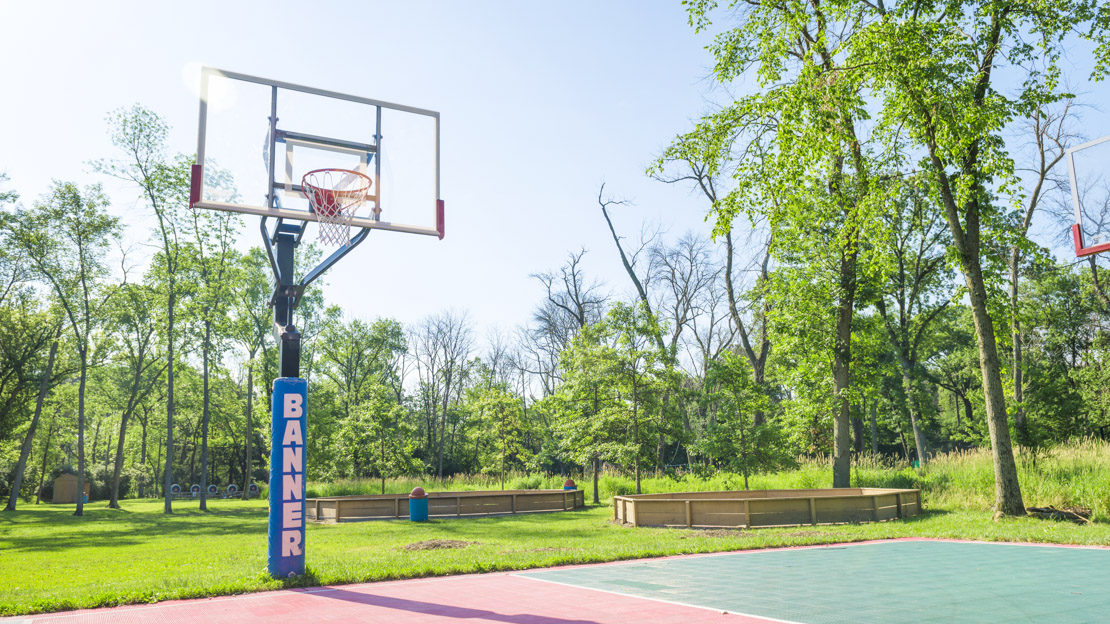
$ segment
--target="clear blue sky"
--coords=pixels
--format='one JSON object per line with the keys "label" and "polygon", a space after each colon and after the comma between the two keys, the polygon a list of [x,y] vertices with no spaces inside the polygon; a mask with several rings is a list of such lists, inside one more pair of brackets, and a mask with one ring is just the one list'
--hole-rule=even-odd
{"label": "clear blue sky", "polygon": [[[146,225],[127,216],[144,211],[134,191],[93,174],[86,162],[115,155],[106,133],[105,114],[115,108],[142,102],[172,123],[171,146],[189,154],[195,150],[197,104],[193,76],[182,74],[196,63],[438,110],[442,115],[442,195],[447,201],[448,238],[442,240],[378,231],[327,275],[326,299],[361,317],[392,316],[408,324],[448,306],[469,311],[480,329],[495,325],[507,330],[527,319],[542,292],[528,274],[557,267],[570,249],[590,248],[588,269],[622,293],[627,283],[595,200],[599,184],[638,204],[620,212],[618,225],[630,236],[638,235],[642,219],[658,220],[676,236],[691,228],[703,228],[703,204],[688,193],[647,179],[642,171],[654,155],[704,109],[707,37],[694,35],[678,2],[534,3],[484,2],[196,2],[62,3],[4,2],[0,7],[5,36],[0,41],[6,96],[0,100],[0,166],[27,203],[45,192],[51,178],[105,183],[117,212],[134,224],[129,237],[142,241]],[[257,245],[257,225],[253,217],[243,228],[243,244]]]}
{"label": "clear blue sky", "polygon": [[[115,155],[106,133],[105,115],[114,108],[140,103],[157,111],[172,124],[171,148],[190,154],[195,148],[197,104],[191,67],[201,64],[437,110],[442,114],[442,194],[448,205],[446,240],[378,232],[328,274],[325,297],[359,318],[390,316],[408,324],[447,307],[469,311],[481,332],[495,325],[507,331],[526,320],[543,293],[529,274],[558,267],[571,249],[589,248],[587,270],[622,295],[629,288],[595,200],[601,182],[614,194],[637,203],[616,213],[618,229],[635,239],[643,222],[659,222],[675,237],[690,229],[705,231],[704,204],[697,195],[649,180],[642,172],[655,154],[707,107],[708,36],[692,32],[679,1],[539,2],[128,2],[52,3],[0,1],[0,57],[6,96],[0,99],[0,166],[27,203],[45,192],[51,178],[104,183],[114,202],[113,211],[128,219],[132,242],[148,235],[136,192],[91,173],[87,161]],[[1087,136],[1110,133],[1102,112],[1088,111]],[[1078,91],[1106,95],[1106,88],[1087,85],[1085,68],[1072,77]],[[243,246],[257,244],[257,225],[253,218],[243,226]],[[1075,64],[1087,68],[1081,47]]]}

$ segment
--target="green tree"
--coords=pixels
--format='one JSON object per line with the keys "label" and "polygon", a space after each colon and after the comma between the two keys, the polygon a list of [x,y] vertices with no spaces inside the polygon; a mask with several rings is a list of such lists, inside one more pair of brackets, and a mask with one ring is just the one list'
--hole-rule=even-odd
{"label": "green tree", "polygon": [[105,312],[111,327],[108,339],[115,341],[116,359],[120,366],[109,372],[102,388],[112,406],[120,414],[120,420],[114,466],[111,482],[110,508],[119,509],[120,481],[124,463],[125,443],[128,423],[160,381],[167,365],[158,356],[157,316],[153,314],[157,301],[157,292],[150,286],[138,284],[123,284],[118,286]]}
{"label": "green tree", "polygon": [[758,443],[760,437],[765,437],[766,425],[755,423],[755,414],[766,409],[766,396],[752,378],[750,361],[732,352],[726,352],[710,366],[707,376],[707,383],[717,388],[716,399],[721,406],[719,418],[714,422],[709,438],[713,453],[724,461],[729,469],[741,471],[745,490],[749,488],[749,474],[754,470],[762,467],[757,449],[767,445]]}
{"label": "green tree", "polygon": [[[953,3],[861,3],[868,13],[867,30],[844,55],[862,69],[881,104],[878,131],[894,142],[908,142],[925,152],[918,167],[929,177],[934,200],[942,208],[951,233],[953,257],[964,277],[975,327],[996,480],[996,514],[1019,515],[1025,513],[1010,437],[995,326],[989,303],[990,282],[1003,273],[1006,247],[1012,248],[1021,233],[1013,231],[1011,215],[1021,209],[1007,198],[1017,195],[1014,166],[1001,133],[1012,118],[1029,116],[1040,106],[1064,99],[1068,94],[1059,88],[1059,60],[1065,49],[1065,38],[1077,31],[1096,41],[1099,64],[1095,78],[1101,78],[1108,69],[1110,8],[1090,0],[1053,0],[1037,3],[1015,3],[1003,0],[969,0]],[[1006,96],[1001,83],[1020,85],[1012,96]]]}
{"label": "green tree", "polygon": [[233,247],[238,226],[242,223],[233,213],[193,210],[191,214],[191,233],[194,239],[188,247],[187,272],[195,287],[195,295],[190,302],[190,310],[202,327],[201,358],[203,397],[201,427],[201,478],[200,509],[207,512],[208,456],[208,438],[211,413],[211,368],[217,359],[222,346],[222,339],[228,332],[228,301],[238,286],[234,280],[241,274],[233,269],[239,256]]}
{"label": "green tree", "polygon": [[[137,185],[147,206],[154,213],[157,223],[155,233],[160,244],[159,256],[155,260],[160,266],[162,293],[165,299],[165,316],[166,330],[164,335],[167,366],[166,379],[166,463],[164,469],[164,493],[168,493],[174,479],[173,470],[176,343],[177,338],[175,324],[179,291],[178,278],[182,269],[181,254],[188,222],[186,215],[192,158],[182,155],[168,156],[166,147],[169,125],[153,111],[137,104],[129,108],[116,109],[107,118],[112,144],[124,154],[117,160],[102,159],[93,163],[97,171]],[[164,513],[172,513],[172,497],[164,496]]]}
{"label": "green tree", "polygon": [[377,474],[381,482],[381,493],[385,494],[386,481],[388,477],[417,473],[423,470],[423,464],[413,456],[414,444],[413,428],[405,422],[405,408],[397,403],[388,386],[378,383],[367,388],[363,401],[353,408],[351,414],[342,424],[340,436],[343,457],[352,465],[352,474],[359,477]]}
{"label": "green tree", "polygon": [[[898,151],[886,149],[869,131],[864,74],[840,52],[866,25],[866,8],[849,2],[817,3],[794,0],[785,3],[729,2],[731,8],[743,7],[736,26],[718,35],[710,49],[715,57],[714,78],[726,86],[753,66],[761,91],[739,99],[701,121],[693,136],[713,138],[720,150],[731,150],[739,135],[744,156],[732,172],[735,189],[713,206],[718,234],[729,231],[736,215],[743,212],[767,219],[772,230],[773,252],[782,261],[806,267],[808,282],[783,284],[789,289],[807,289],[815,280],[828,283],[817,290],[834,302],[830,314],[833,429],[832,467],[834,488],[850,486],[851,338],[860,274],[870,272],[865,243],[882,235],[880,215],[890,190],[882,175],[898,162]],[[709,27],[715,0],[693,0],[687,4],[691,23],[700,31]],[[733,159],[729,152],[715,159],[722,164]]]}
{"label": "green tree", "polygon": [[523,444],[523,425],[520,402],[500,382],[487,385],[479,384],[468,391],[468,404],[478,418],[479,436],[489,439],[493,444],[487,444],[487,454],[495,463],[500,476],[500,484],[503,491],[507,464],[512,459],[527,461]]}
{"label": "green tree", "polygon": [[[82,190],[72,183],[56,182],[44,199],[36,203],[33,209],[18,211],[12,225],[11,241],[20,247],[34,268],[38,278],[49,285],[62,309],[73,336],[79,363],[78,416],[78,473],[77,492],[83,492],[86,475],[85,441],[86,391],[90,351],[93,346],[93,332],[102,321],[110,292],[104,288],[108,273],[105,258],[108,246],[119,234],[119,221],[103,211],[109,202],[98,185]],[[83,515],[84,500],[78,495],[75,516]]]}

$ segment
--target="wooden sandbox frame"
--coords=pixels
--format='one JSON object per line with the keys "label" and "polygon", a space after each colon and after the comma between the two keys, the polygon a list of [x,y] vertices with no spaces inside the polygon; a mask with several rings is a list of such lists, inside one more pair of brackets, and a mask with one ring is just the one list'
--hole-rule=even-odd
{"label": "wooden sandbox frame", "polygon": [[[585,507],[585,495],[583,490],[506,490],[502,491],[428,492],[428,517],[459,517],[566,511]],[[408,494],[386,494],[382,495],[362,495],[306,499],[306,520],[317,522],[338,522],[406,518],[410,515]]]}
{"label": "wooden sandbox frame", "polygon": [[614,520],[635,526],[653,526],[699,528],[740,528],[773,527],[874,522],[911,517],[922,511],[919,489],[847,488],[823,489],[727,491],[721,492],[694,492],[617,496],[613,498]]}

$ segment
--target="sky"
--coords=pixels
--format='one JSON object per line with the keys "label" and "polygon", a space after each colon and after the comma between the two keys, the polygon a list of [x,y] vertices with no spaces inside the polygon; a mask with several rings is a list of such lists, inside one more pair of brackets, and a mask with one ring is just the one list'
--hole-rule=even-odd
{"label": "sky", "polygon": [[[89,161],[119,156],[109,141],[105,117],[110,111],[138,103],[156,111],[171,124],[170,149],[193,154],[197,137],[197,66],[203,65],[440,111],[442,196],[447,206],[447,238],[443,239],[378,231],[325,275],[324,298],[358,318],[392,317],[408,325],[446,309],[468,312],[480,334],[497,327],[506,332],[527,321],[544,292],[532,274],[557,269],[571,252],[585,247],[587,277],[600,279],[618,296],[631,291],[596,200],[600,189],[634,204],[613,210],[617,231],[634,241],[645,223],[661,227],[674,239],[688,231],[708,233],[704,201],[697,193],[651,180],[643,173],[653,158],[711,105],[709,35],[693,33],[679,1],[535,2],[148,2],[45,3],[0,0],[0,63],[7,97],[0,98],[0,168],[26,204],[46,192],[52,179],[104,184],[113,202],[111,211],[125,219],[134,261],[150,255],[148,214],[135,189],[92,172]],[[1085,84],[1084,50],[1076,51],[1076,89],[1104,102],[1107,87]],[[1083,129],[1089,137],[1110,133],[1110,122],[1102,111],[1090,109]],[[242,225],[241,248],[260,243],[254,217]]]}
{"label": "sky", "polygon": [[[643,172],[654,156],[706,109],[707,35],[694,35],[678,2],[532,3],[486,2],[200,2],[188,3],[132,2],[64,3],[58,6],[4,0],[0,6],[6,36],[0,39],[0,58],[9,96],[0,99],[0,167],[27,204],[47,191],[51,178],[103,184],[113,201],[112,211],[130,225],[131,257],[149,256],[147,211],[135,190],[93,172],[89,161],[118,156],[109,139],[105,117],[112,110],[139,102],[171,123],[170,148],[183,154],[196,151],[199,64],[435,110],[441,113],[441,166],[448,235],[443,239],[378,231],[325,275],[324,297],[359,318],[393,317],[407,324],[446,309],[468,311],[480,332],[496,326],[507,332],[527,320],[544,292],[531,274],[558,268],[571,250],[588,249],[586,270],[621,295],[629,283],[597,204],[598,189],[635,202],[613,214],[620,233],[637,239],[643,222],[658,223],[675,237],[690,229],[709,232],[698,196],[648,179]],[[242,226],[242,247],[260,243],[254,217]]]}

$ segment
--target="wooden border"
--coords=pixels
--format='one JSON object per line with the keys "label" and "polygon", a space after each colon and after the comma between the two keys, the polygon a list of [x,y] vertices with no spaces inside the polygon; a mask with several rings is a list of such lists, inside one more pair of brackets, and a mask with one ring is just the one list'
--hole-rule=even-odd
{"label": "wooden border", "polygon": [[[581,490],[505,490],[501,491],[428,492],[429,517],[462,517],[552,512],[578,509],[585,507],[585,492]],[[387,494],[313,498],[306,500],[306,520],[314,522],[338,522],[403,518],[408,516],[408,494]]]}
{"label": "wooden border", "polygon": [[922,512],[920,489],[853,488],[795,490],[764,490],[672,493],[620,496],[613,497],[613,521],[636,526],[657,526],[691,528],[770,527],[878,522],[911,517]]}

